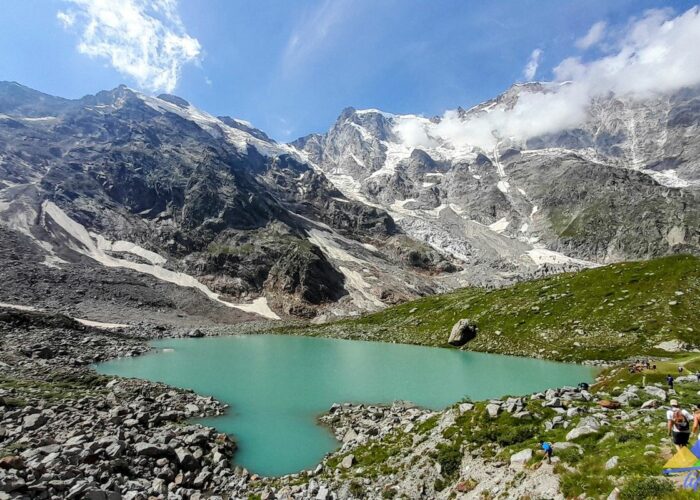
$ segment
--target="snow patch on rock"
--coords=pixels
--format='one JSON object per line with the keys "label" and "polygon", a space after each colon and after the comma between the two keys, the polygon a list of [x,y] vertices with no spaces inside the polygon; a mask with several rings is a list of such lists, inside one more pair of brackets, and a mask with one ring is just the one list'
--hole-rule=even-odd
{"label": "snow patch on rock", "polygon": [[504,217],[489,225],[489,229],[498,233],[501,233],[506,230],[509,224],[509,221]]}
{"label": "snow patch on rock", "polygon": [[253,312],[269,319],[280,319],[280,317],[270,309],[265,298],[259,299],[252,304],[234,304],[223,300],[215,293],[195,278],[184,273],[169,270],[157,265],[138,263],[112,257],[106,254],[103,249],[99,248],[84,226],[71,219],[67,214],[52,202],[45,200],[42,205],[43,217],[48,216],[66,232],[74,240],[68,245],[74,250],[93,259],[106,267],[115,267],[131,269],[180,286],[194,288],[205,294],[208,298],[225,306],[249,312]]}
{"label": "snow patch on rock", "polygon": [[502,193],[506,194],[509,192],[510,186],[508,182],[509,181],[500,180],[502,181],[498,181],[497,186],[497,187]]}
{"label": "snow patch on rock", "polygon": [[345,287],[349,292],[353,302],[359,309],[371,311],[384,308],[385,306],[378,298],[371,293],[372,286],[366,281],[360,273],[343,266],[339,266],[339,269],[346,279]]}
{"label": "snow patch on rock", "polygon": [[540,265],[545,264],[574,264],[589,267],[597,267],[597,264],[592,262],[570,257],[558,252],[541,248],[535,248],[527,252],[527,255],[536,263]]}

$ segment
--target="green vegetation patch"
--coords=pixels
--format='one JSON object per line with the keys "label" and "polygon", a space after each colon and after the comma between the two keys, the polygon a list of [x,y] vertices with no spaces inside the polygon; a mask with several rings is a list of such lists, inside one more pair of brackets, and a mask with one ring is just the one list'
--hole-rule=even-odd
{"label": "green vegetation patch", "polygon": [[5,398],[6,403],[12,403],[16,406],[22,406],[26,396],[52,401],[61,401],[81,398],[91,395],[100,390],[109,379],[103,376],[95,374],[87,374],[80,376],[68,374],[57,375],[52,381],[45,381],[29,379],[23,379],[0,376],[0,388],[7,390],[16,395],[10,398]]}
{"label": "green vegetation patch", "polygon": [[320,325],[281,329],[281,333],[372,340],[436,346],[446,346],[451,327],[461,318],[470,318],[478,324],[479,335],[467,345],[470,350],[575,361],[594,359],[615,360],[641,355],[669,355],[655,346],[663,341],[676,340],[694,345],[700,344],[696,313],[700,307],[700,259],[693,256],[681,255],[640,262],[627,262],[571,273],[565,273],[518,284],[498,290],[467,288],[452,293],[423,298],[358,318]]}

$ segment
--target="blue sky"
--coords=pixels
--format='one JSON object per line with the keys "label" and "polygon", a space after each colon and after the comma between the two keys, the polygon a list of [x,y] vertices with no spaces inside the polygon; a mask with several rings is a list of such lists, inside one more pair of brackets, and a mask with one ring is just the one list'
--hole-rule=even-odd
{"label": "blue sky", "polygon": [[[510,0],[506,1],[410,0],[250,0],[155,0],[157,9],[150,14],[164,23],[149,35],[156,37],[175,36],[176,45],[166,57],[159,53],[150,54],[152,69],[127,54],[121,62],[105,57],[98,33],[86,42],[87,23],[110,8],[110,0],[5,0],[0,18],[0,79],[16,81],[48,93],[72,98],[125,84],[157,95],[156,86],[173,88],[172,92],[213,114],[226,114],[248,120],[278,140],[290,140],[308,133],[326,131],[344,107],[377,108],[390,112],[435,115],[458,106],[468,107],[498,94],[513,83],[525,80],[524,70],[534,51],[541,50],[534,79],[550,79],[554,68],[568,57],[597,58],[598,47],[586,48],[583,39],[596,22],[608,32],[622,29],[650,8],[670,8],[680,14],[697,2],[662,2],[650,0]],[[148,0],[120,0],[119,4],[144,7]],[[109,35],[110,51],[119,46],[119,32]],[[157,71],[165,66],[173,71],[164,76]],[[149,17],[141,28],[152,29]]]}

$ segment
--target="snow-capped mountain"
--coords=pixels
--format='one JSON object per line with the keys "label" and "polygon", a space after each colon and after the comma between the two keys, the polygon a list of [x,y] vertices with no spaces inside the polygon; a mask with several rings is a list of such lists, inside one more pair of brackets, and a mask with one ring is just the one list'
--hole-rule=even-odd
{"label": "snow-capped mountain", "polygon": [[308,136],[291,144],[279,144],[244,120],[207,114],[175,95],[146,96],[123,86],[72,101],[50,96],[14,83],[0,83],[0,276],[4,282],[0,303],[35,306],[126,324],[155,316],[162,320],[184,313],[217,322],[289,315],[323,318],[380,309],[385,305],[470,284],[497,285],[537,274],[578,268],[602,262],[698,250],[700,218],[698,199],[698,91],[640,101],[592,100],[581,123],[556,130],[536,122],[531,129],[501,128],[504,114],[521,112],[522,102],[558,91],[552,84],[519,85],[495,99],[466,111],[459,108],[435,119],[347,108],[328,133]]}
{"label": "snow-capped mountain", "polygon": [[39,305],[55,309],[74,308],[72,316],[90,316],[120,305],[120,314],[139,319],[144,308],[166,315],[180,309],[224,321],[286,315],[344,314],[380,308],[391,303],[445,289],[443,282],[457,269],[445,256],[403,234],[385,211],[346,198],[322,174],[300,161],[291,147],[274,141],[246,122],[227,117],[215,118],[173,95],[146,96],[123,87],[74,100],[52,97],[14,83],[1,83],[0,92],[0,253],[3,288],[0,303]]}
{"label": "snow-capped mountain", "polygon": [[516,85],[495,99],[466,110],[460,108],[435,118],[347,108],[327,133],[307,136],[291,143],[347,196],[387,210],[406,233],[462,260],[467,264],[498,260],[516,266],[527,256],[538,263],[577,262],[581,260],[598,263],[633,258],[644,258],[677,251],[697,251],[700,241],[698,191],[700,184],[700,89],[688,89],[674,94],[622,99],[611,95],[588,101],[581,116],[568,116],[535,106],[555,105],[568,84],[534,83]]}

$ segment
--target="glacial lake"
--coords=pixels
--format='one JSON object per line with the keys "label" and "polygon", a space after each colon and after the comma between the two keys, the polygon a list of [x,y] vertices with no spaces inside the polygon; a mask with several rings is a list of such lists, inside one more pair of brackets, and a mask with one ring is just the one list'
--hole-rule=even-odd
{"label": "glacial lake", "polygon": [[531,359],[398,344],[273,335],[244,335],[190,339],[166,339],[153,342],[154,352],[140,357],[119,359],[96,365],[99,373],[158,381],[213,397],[232,406],[225,416],[196,420],[233,436],[239,445],[233,461],[257,474],[276,476],[315,467],[326,453],[340,446],[328,429],[317,424],[316,417],[336,402],[381,403],[404,400],[433,409],[441,409],[467,397],[476,400],[529,393],[591,380],[595,369],[584,366]]}

